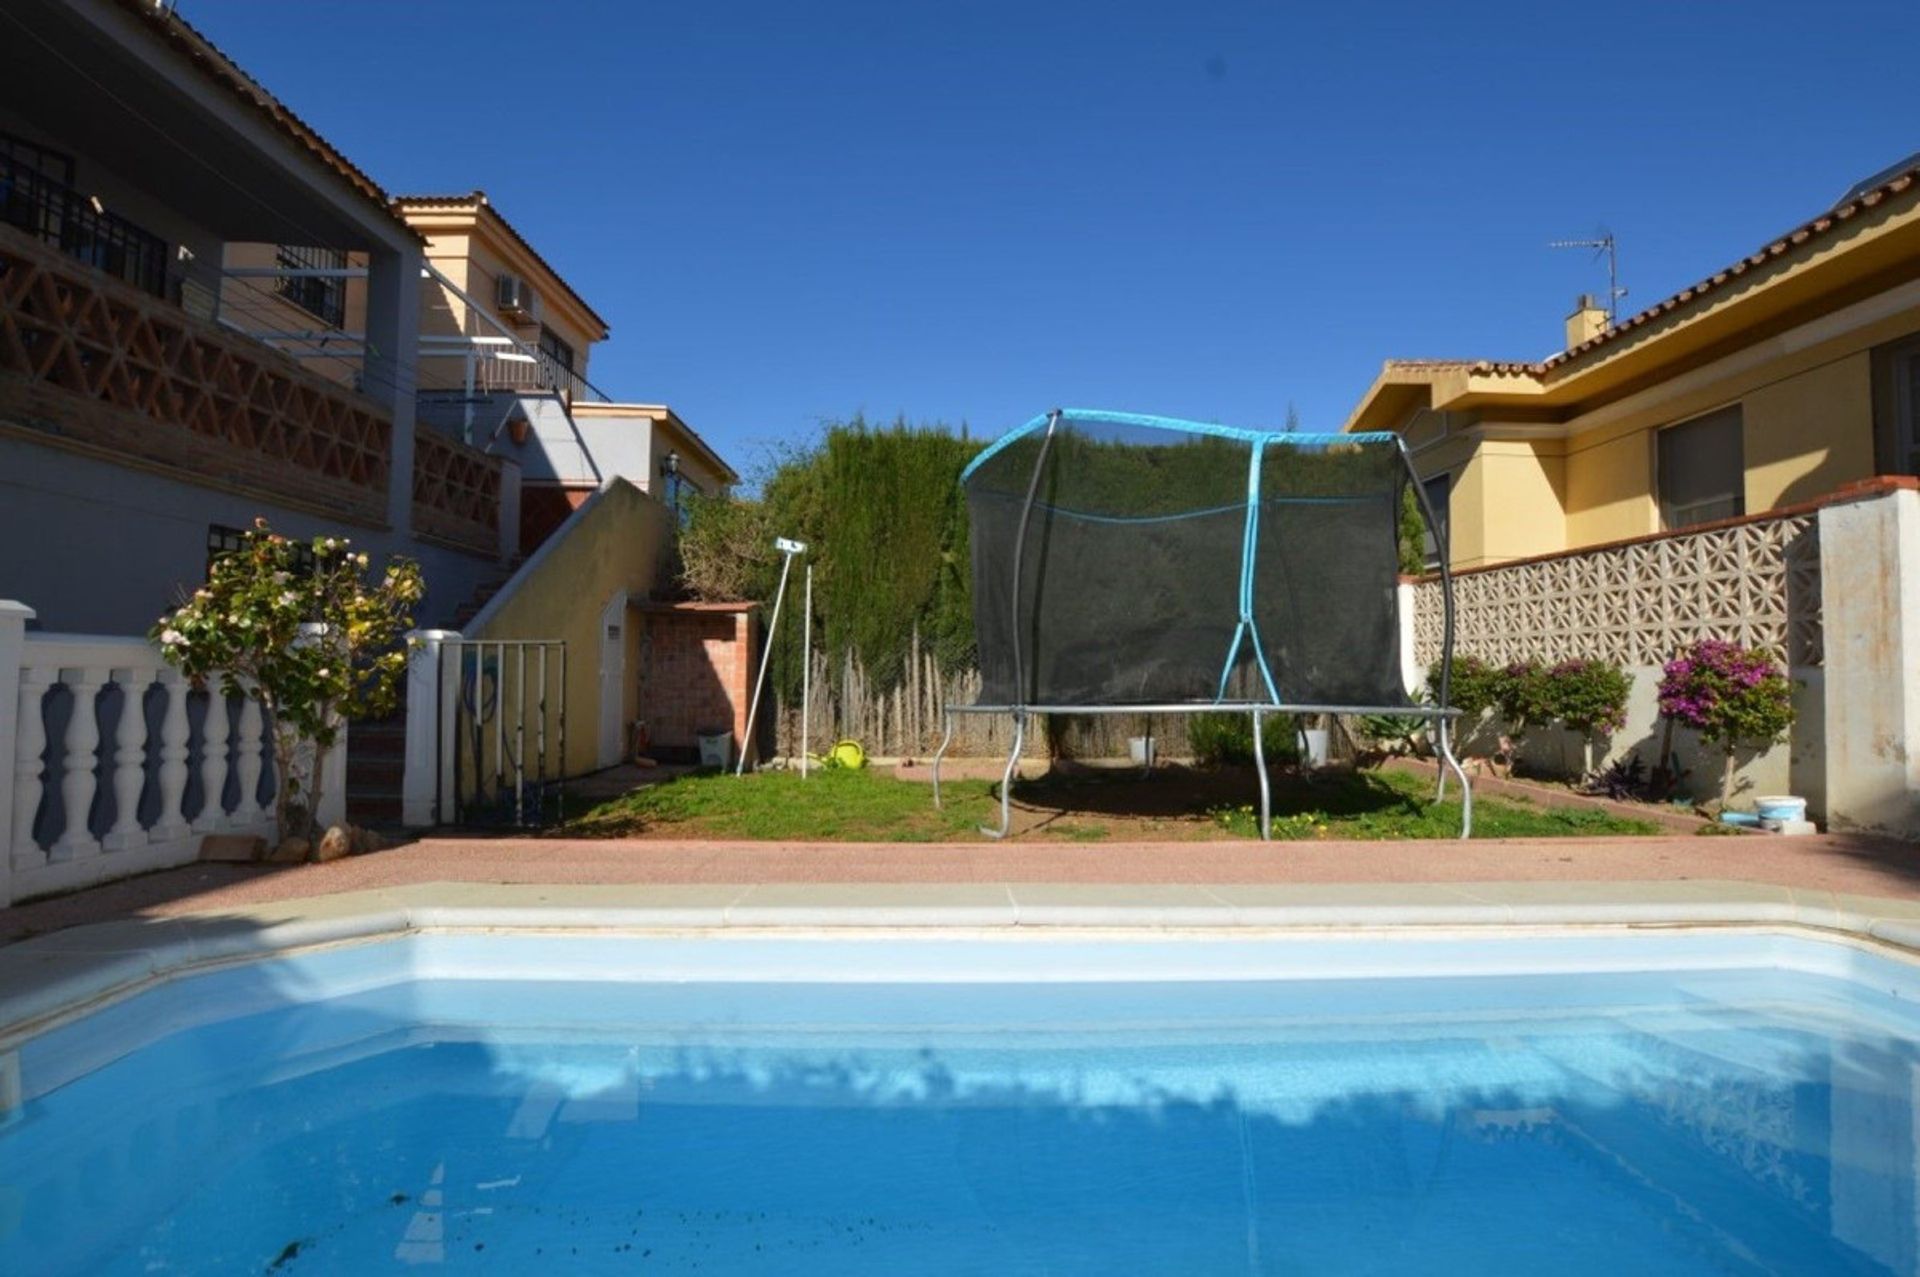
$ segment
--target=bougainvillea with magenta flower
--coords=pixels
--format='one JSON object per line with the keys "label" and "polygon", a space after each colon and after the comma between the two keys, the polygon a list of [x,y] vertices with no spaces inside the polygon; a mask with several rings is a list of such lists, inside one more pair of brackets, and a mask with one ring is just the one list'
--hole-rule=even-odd
{"label": "bougainvillea with magenta flower", "polygon": [[1721,640],[1700,640],[1664,666],[1659,691],[1659,708],[1663,715],[1697,731],[1705,742],[1719,746],[1726,758],[1722,789],[1722,803],[1731,795],[1733,754],[1740,746],[1763,747],[1783,740],[1795,717],[1791,684],[1776,661],[1768,653]]}
{"label": "bougainvillea with magenta flower", "polygon": [[1791,685],[1777,663],[1768,653],[1720,640],[1701,640],[1664,666],[1658,699],[1661,713],[1697,730],[1704,740],[1731,749],[1743,744],[1760,745],[1778,742],[1792,723]]}

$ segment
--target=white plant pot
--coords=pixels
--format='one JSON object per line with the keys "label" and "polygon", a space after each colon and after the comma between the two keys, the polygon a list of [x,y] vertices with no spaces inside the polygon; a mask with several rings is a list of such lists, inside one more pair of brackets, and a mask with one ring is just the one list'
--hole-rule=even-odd
{"label": "white plant pot", "polygon": [[724,768],[730,765],[732,740],[731,731],[714,734],[698,734],[697,739],[701,766]]}
{"label": "white plant pot", "polygon": [[1327,729],[1305,729],[1302,733],[1304,738],[1305,762],[1308,766],[1319,767],[1327,764],[1330,734]]}

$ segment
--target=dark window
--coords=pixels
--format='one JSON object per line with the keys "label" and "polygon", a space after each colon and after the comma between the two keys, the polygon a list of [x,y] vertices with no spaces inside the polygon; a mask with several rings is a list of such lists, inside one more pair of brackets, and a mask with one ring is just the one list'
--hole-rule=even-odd
{"label": "dark window", "polygon": [[1659,431],[1657,438],[1657,476],[1662,528],[1672,530],[1739,516],[1745,513],[1742,410],[1737,404]]}
{"label": "dark window", "polygon": [[106,209],[93,198],[74,189],[72,157],[0,132],[0,219],[74,258],[156,295],[166,295],[168,243]]}
{"label": "dark window", "polygon": [[[1425,566],[1435,570],[1440,564],[1439,544],[1447,536],[1450,526],[1450,474],[1443,473],[1422,481],[1422,490],[1431,509],[1435,526],[1424,527],[1422,549]],[[1436,538],[1436,525],[1439,534]]]}
{"label": "dark window", "polygon": [[[343,327],[345,317],[345,279],[337,276],[283,276],[278,279],[277,293],[333,328]],[[281,270],[340,270],[347,268],[347,255],[345,250],[281,245],[277,248],[276,263]]]}
{"label": "dark window", "polygon": [[[242,529],[221,525],[209,525],[207,539],[207,575],[211,576],[213,564],[223,556],[243,549],[245,545],[245,534]],[[310,546],[303,543],[295,543],[295,572],[303,575],[311,571],[314,561]]]}
{"label": "dark window", "polygon": [[1874,353],[1875,377],[1874,409],[1876,418],[1879,468],[1882,473],[1920,474],[1920,334],[1877,349]]}
{"label": "dark window", "polygon": [[554,330],[543,324],[540,331],[539,349],[553,360],[560,367],[569,372],[573,371],[575,355],[573,347],[559,336]]}

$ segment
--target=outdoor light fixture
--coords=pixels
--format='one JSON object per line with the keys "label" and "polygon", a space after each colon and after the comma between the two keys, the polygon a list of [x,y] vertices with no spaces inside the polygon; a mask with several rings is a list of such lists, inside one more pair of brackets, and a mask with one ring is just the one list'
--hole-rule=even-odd
{"label": "outdoor light fixture", "polygon": [[665,477],[677,477],[679,472],[680,460],[676,451],[670,450],[660,464],[660,473]]}

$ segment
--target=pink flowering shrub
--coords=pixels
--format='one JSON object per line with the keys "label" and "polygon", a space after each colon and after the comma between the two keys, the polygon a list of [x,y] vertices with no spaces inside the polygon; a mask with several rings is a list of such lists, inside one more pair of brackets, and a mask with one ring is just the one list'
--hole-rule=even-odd
{"label": "pink flowering shrub", "polygon": [[1659,689],[1659,707],[1662,715],[1696,730],[1707,743],[1718,745],[1726,756],[1722,792],[1723,805],[1730,795],[1734,752],[1740,746],[1763,747],[1783,740],[1796,715],[1791,700],[1792,686],[1779,666],[1767,653],[1720,640],[1702,640],[1665,665]]}

